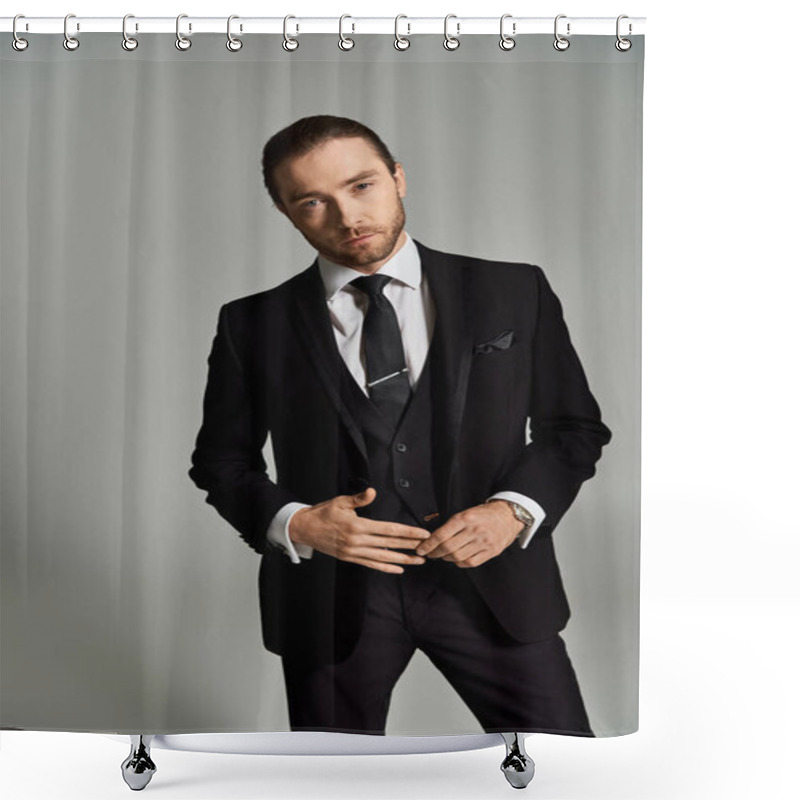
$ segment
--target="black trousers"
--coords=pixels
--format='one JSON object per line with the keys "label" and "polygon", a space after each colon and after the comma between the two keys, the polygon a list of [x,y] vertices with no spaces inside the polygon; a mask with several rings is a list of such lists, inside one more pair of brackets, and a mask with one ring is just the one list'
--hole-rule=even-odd
{"label": "black trousers", "polygon": [[364,623],[359,641],[350,656],[341,663],[310,666],[288,652],[282,658],[292,730],[384,734],[392,690],[418,647],[443,674],[477,718],[485,732],[546,732],[593,736],[576,678],[561,636],[531,643],[518,643],[503,631],[469,580],[453,564],[433,558],[424,564],[408,567],[398,576],[370,569]]}

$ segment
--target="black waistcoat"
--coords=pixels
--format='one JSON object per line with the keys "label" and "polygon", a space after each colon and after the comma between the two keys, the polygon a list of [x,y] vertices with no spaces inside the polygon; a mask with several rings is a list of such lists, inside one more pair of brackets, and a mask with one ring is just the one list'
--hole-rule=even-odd
{"label": "black waistcoat", "polygon": [[431,347],[420,375],[396,429],[360,388],[343,362],[340,368],[348,374],[342,382],[344,402],[348,404],[361,429],[367,449],[370,474],[348,484],[355,491],[370,485],[376,490],[376,498],[370,505],[359,508],[357,513],[364,517],[398,522],[433,530],[441,524],[434,487],[432,442]]}

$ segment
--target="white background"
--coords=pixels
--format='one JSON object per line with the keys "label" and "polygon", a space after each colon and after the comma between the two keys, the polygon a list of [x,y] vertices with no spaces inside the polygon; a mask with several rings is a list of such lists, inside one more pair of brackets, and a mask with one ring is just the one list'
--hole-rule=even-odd
{"label": "white background", "polygon": [[[531,735],[526,743],[538,766],[527,796],[544,799],[685,800],[696,798],[796,798],[800,792],[800,778],[793,768],[800,742],[795,722],[800,708],[797,649],[800,601],[797,576],[800,526],[794,498],[800,472],[798,365],[798,185],[797,61],[793,44],[800,17],[797,7],[713,2],[586,2],[521,4],[499,8],[485,0],[454,3],[347,0],[347,6],[302,0],[284,6],[237,0],[236,7],[200,0],[184,5],[149,0],[134,6],[85,0],[80,7],[36,0],[22,8],[4,8],[3,15],[78,16],[229,16],[339,16],[443,16],[556,16],[646,16],[644,187],[643,475],[640,732],[631,736],[599,740]],[[220,755],[153,751],[159,769],[146,793],[163,798],[438,798],[507,798],[512,791],[499,771],[503,748],[470,752],[408,756],[293,757]],[[0,733],[0,790],[5,798],[105,798],[130,795],[118,771],[128,746],[100,734],[5,732]]]}

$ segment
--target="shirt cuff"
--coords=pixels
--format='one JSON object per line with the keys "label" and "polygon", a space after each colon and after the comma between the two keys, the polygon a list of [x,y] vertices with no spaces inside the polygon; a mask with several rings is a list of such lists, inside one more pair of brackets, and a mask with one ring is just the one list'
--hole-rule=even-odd
{"label": "shirt cuff", "polygon": [[292,542],[289,536],[289,524],[292,517],[299,509],[311,507],[307,504],[296,502],[290,502],[279,509],[273,518],[267,530],[267,539],[285,551],[293,563],[297,564],[301,563],[301,558],[310,559],[313,553],[313,546]]}
{"label": "shirt cuff", "polygon": [[494,494],[486,500],[493,499],[500,499],[509,500],[523,506],[531,515],[534,519],[533,524],[524,528],[518,535],[517,541],[522,549],[526,548],[534,534],[545,518],[546,514],[540,505],[530,498],[517,492],[509,491],[502,491]]}

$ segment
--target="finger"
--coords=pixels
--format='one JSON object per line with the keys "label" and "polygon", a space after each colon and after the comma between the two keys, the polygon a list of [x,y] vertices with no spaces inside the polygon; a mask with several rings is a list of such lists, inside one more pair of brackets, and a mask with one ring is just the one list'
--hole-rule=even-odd
{"label": "finger", "polygon": [[406,565],[420,564],[424,563],[425,559],[415,554],[402,553],[395,550],[376,547],[371,547],[365,546],[351,548],[348,553],[348,558],[363,558],[387,563],[408,564]]}
{"label": "finger", "polygon": [[442,525],[433,531],[433,536],[441,537],[443,540],[448,538],[465,527],[467,523],[461,514],[457,514],[452,516]]}
{"label": "finger", "polygon": [[482,564],[494,556],[491,551],[486,549],[472,551],[463,556],[459,553],[453,556],[446,556],[443,560],[452,561],[458,568],[473,568]]}
{"label": "finger", "polygon": [[374,548],[389,548],[408,549],[415,550],[420,540],[382,536],[374,536],[371,534],[367,533],[358,535],[357,538],[352,540],[352,544],[356,546],[364,546]]}
{"label": "finger", "polygon": [[[423,554],[429,558],[442,558],[456,554],[463,548],[472,544],[474,546],[486,547],[486,543],[481,541],[473,528],[464,528],[436,547],[432,551]],[[419,552],[420,548],[417,548],[417,554],[424,555]]]}
{"label": "finger", "polygon": [[[427,555],[428,558],[437,558],[461,565],[468,561],[472,561],[477,554],[486,551],[486,555],[482,560],[486,560],[493,552],[489,543],[477,534],[474,529],[468,528],[451,538]],[[476,562],[469,565],[475,566]]]}
{"label": "finger", "polygon": [[[448,541],[447,545],[451,545],[449,550],[443,551],[439,557],[445,560],[455,563],[461,562],[465,562],[484,550],[488,550],[486,542],[473,538],[463,540],[457,537]],[[429,554],[429,558],[434,556]]]}
{"label": "finger", "polygon": [[351,495],[344,495],[345,500],[349,507],[354,508],[365,506],[373,502],[377,494],[376,490],[372,487],[368,487],[360,493],[358,493]]}
{"label": "finger", "polygon": [[[446,523],[434,531],[428,539],[417,548],[418,555],[433,555],[442,544],[465,529],[464,523],[456,517],[451,517]],[[441,555],[442,551],[437,554]]]}
{"label": "finger", "polygon": [[344,560],[356,563],[386,572],[399,573],[405,572],[399,564],[412,565],[424,563],[425,559],[378,548],[361,548],[356,552],[351,552]]}
{"label": "finger", "polygon": [[423,539],[427,539],[432,535],[426,529],[407,525],[379,520],[373,520],[365,518],[358,518],[359,522],[354,523],[356,527],[366,533],[389,537],[400,538],[407,540],[411,539],[417,542]]}
{"label": "finger", "polygon": [[403,567],[397,565],[372,561],[368,559],[355,558],[349,560],[354,563],[380,571],[393,574],[402,574],[404,571]]}

